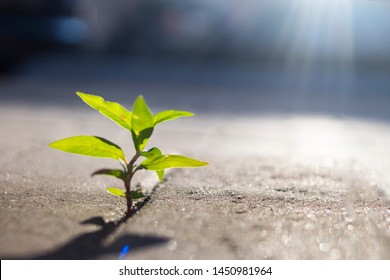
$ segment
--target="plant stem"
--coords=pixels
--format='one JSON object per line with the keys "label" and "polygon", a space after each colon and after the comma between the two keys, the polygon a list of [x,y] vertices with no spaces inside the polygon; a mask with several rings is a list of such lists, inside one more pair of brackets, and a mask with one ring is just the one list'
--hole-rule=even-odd
{"label": "plant stem", "polygon": [[126,214],[129,215],[130,215],[132,206],[131,186],[131,182],[133,174],[132,172],[129,172],[127,175],[125,182],[126,196],[127,205],[127,209]]}
{"label": "plant stem", "polygon": [[131,181],[134,175],[137,170],[137,167],[134,171],[134,165],[138,158],[139,158],[141,154],[138,150],[127,166],[127,172],[126,177],[124,183],[125,183],[126,195],[127,206],[127,210],[126,214],[129,215],[131,214],[132,204],[131,185]]}

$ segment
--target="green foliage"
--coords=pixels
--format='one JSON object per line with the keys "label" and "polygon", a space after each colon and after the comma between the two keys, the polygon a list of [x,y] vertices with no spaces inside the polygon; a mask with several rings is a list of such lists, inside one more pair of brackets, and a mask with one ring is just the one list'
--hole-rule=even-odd
{"label": "green foliage", "polygon": [[113,195],[121,197],[126,197],[126,191],[123,190],[118,188],[107,188],[107,190],[106,188],[107,192]]}
{"label": "green foliage", "polygon": [[139,136],[140,132],[146,129],[155,127],[154,126],[153,121],[153,115],[149,108],[148,107],[143,97],[144,96],[138,96],[133,106],[132,121],[132,130]]}
{"label": "green foliage", "polygon": [[153,132],[154,126],[153,119],[153,115],[142,96],[139,96],[136,100],[133,107],[132,122],[132,131],[135,148],[138,151],[142,151]]}
{"label": "green foliage", "polygon": [[132,199],[139,199],[144,198],[144,194],[139,190],[134,190],[136,191],[132,191],[130,192],[131,194]]}
{"label": "green foliage", "polygon": [[98,111],[103,115],[117,123],[119,125],[131,131],[131,124],[132,116],[131,112],[127,111],[123,106],[115,102],[105,101],[102,97],[90,94],[78,92],[76,94],[87,104],[94,109]]}
{"label": "green foliage", "polygon": [[[106,189],[108,193],[119,197],[126,197],[126,191],[119,188],[108,188]],[[139,190],[135,190],[130,192],[132,200],[133,199],[139,199],[144,198],[144,194],[140,191]]]}
{"label": "green foliage", "polygon": [[162,122],[175,119],[181,117],[187,117],[194,116],[194,114],[190,112],[182,111],[170,110],[166,110],[168,111],[164,111],[160,112],[154,116],[154,126]]}
{"label": "green foliage", "polygon": [[65,138],[54,142],[49,145],[50,147],[61,150],[66,152],[79,154],[89,156],[107,158],[120,159],[125,161],[125,156],[121,148],[113,143],[103,138],[94,136],[75,136],[73,137]]}
{"label": "green foliage", "polygon": [[161,155],[161,156],[154,158],[144,160],[141,164],[145,169],[150,170],[163,170],[169,168],[182,168],[201,167],[207,165],[207,163],[183,156],[177,155]]}
{"label": "green foliage", "polygon": [[[162,156],[162,152],[156,147],[154,147],[149,150],[141,153],[142,156],[148,158],[146,159],[152,160],[160,156]],[[159,169],[161,170],[156,170],[157,175],[160,181],[162,181],[164,176],[164,169]]]}
{"label": "green foliage", "polygon": [[97,175],[108,175],[113,176],[124,181],[126,177],[126,173],[122,170],[116,169],[101,169],[99,170],[98,170],[93,173],[92,172],[92,176]]}
{"label": "green foliage", "polygon": [[[135,149],[135,155],[128,162],[121,148],[115,144],[103,138],[95,136],[75,136],[59,140],[49,144],[50,147],[67,152],[88,156],[108,158],[112,158],[118,160],[122,163],[123,170],[117,169],[101,169],[96,171],[91,175],[107,175],[115,177],[122,180],[125,186],[125,190],[118,188],[107,188],[107,192],[116,196],[127,198],[128,213],[130,213],[133,199],[139,199],[144,197],[143,193],[139,190],[131,190],[131,181],[134,175],[137,171],[142,169],[151,170],[156,172],[160,181],[162,181],[164,176],[164,170],[170,168],[193,168],[205,166],[208,163],[180,155],[164,155],[159,148],[155,147],[148,150],[144,150],[157,124],[182,117],[186,117],[195,116],[191,112],[171,110],[161,111],[154,116],[143,97],[139,95],[134,103],[132,113],[118,103],[109,101],[105,101],[102,97],[77,91],[77,95],[88,105],[130,132]],[[146,158],[138,164],[136,163],[140,157]]]}

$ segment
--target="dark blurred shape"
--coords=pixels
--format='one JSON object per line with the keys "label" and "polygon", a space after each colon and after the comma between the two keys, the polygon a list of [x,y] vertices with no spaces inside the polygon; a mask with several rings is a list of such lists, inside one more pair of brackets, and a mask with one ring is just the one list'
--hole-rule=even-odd
{"label": "dark blurred shape", "polygon": [[[217,4],[212,1],[147,1],[138,4],[137,12],[132,20],[129,24],[131,37],[129,38],[129,49],[133,52],[146,52],[155,54],[174,55],[180,55],[215,54],[221,53],[226,49],[221,46],[227,39],[228,33],[225,29],[226,25],[226,9]],[[126,35],[126,31],[122,35],[122,40]]]}
{"label": "dark blurred shape", "polygon": [[13,65],[27,56],[33,54],[54,49],[74,47],[79,45],[86,39],[87,31],[86,23],[81,19],[75,16],[74,11],[74,1],[66,0],[0,0],[0,72],[8,71]]}
{"label": "dark blurred shape", "polygon": [[217,58],[227,61],[259,62],[265,65],[269,64],[287,66],[293,68],[318,66],[328,68],[333,72],[333,68],[378,67],[390,69],[390,5],[388,1],[350,0],[241,0],[117,0],[113,1],[101,0],[0,0],[0,66],[3,70],[29,54],[49,50],[79,46],[84,53],[101,55],[112,54],[121,56],[171,59],[177,57],[195,59],[208,62]]}
{"label": "dark blurred shape", "polygon": [[181,56],[192,57],[200,55],[208,59],[219,57],[223,59],[269,61],[278,63],[287,61],[301,63],[307,61],[318,63],[353,60],[359,63],[390,64],[390,33],[390,6],[388,1],[348,0],[248,0],[244,1],[230,0],[134,0],[130,1],[120,0],[112,2],[97,0],[95,1],[83,1],[81,16],[86,19],[91,29],[89,47],[102,52],[149,56]]}
{"label": "dark blurred shape", "polygon": [[100,216],[96,216],[98,217],[93,217],[85,220],[81,222],[80,223],[80,224],[85,225],[91,225],[104,226],[106,223],[102,217]]}

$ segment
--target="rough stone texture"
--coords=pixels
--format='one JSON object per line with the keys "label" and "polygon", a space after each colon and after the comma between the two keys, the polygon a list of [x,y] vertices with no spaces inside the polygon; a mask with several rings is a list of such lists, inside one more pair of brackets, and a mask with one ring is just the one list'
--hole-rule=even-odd
{"label": "rough stone texture", "polygon": [[[282,175],[278,167],[283,164],[281,160],[273,160],[262,158],[250,158],[244,163],[241,171],[234,163],[214,165],[207,170],[196,172],[186,171],[178,173],[155,194],[149,205],[145,206],[117,236],[123,237],[127,234],[152,236],[167,239],[166,243],[156,248],[143,251],[137,250],[128,258],[209,259],[365,259],[389,258],[390,235],[389,228],[389,211],[373,189],[372,194],[362,189],[357,189],[353,182],[338,176],[327,170],[313,170],[297,165],[285,165]],[[231,177],[226,178],[225,171],[228,171]],[[224,159],[224,163],[235,160]],[[366,183],[360,182],[362,188]]]}
{"label": "rough stone texture", "polygon": [[[158,127],[149,146],[158,145],[165,152],[177,152],[211,162],[207,168],[179,170],[169,173],[164,183],[157,187],[138,213],[129,219],[120,221],[125,205],[119,199],[106,194],[105,187],[121,184],[116,179],[101,177],[90,178],[89,174],[98,168],[117,166],[114,161],[82,157],[59,152],[46,147],[51,141],[71,135],[98,135],[109,139],[132,152],[131,138],[123,131],[93,111],[47,107],[26,107],[9,105],[0,107],[0,126],[2,131],[0,141],[0,258],[115,259],[120,258],[143,259],[389,259],[390,245],[389,171],[390,163],[390,124],[353,119],[338,119],[322,116],[277,115],[245,117],[233,117],[209,115],[167,123]],[[143,173],[136,177],[144,188],[151,191],[156,182],[154,174]],[[121,251],[128,244],[130,253],[120,255]]]}

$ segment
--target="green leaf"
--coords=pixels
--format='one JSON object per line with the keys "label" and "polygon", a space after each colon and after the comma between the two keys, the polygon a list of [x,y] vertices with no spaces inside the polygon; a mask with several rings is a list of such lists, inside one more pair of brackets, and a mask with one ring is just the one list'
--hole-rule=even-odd
{"label": "green leaf", "polygon": [[125,180],[126,175],[124,171],[117,169],[100,169],[91,174],[91,176],[98,175],[106,175],[113,176],[119,179],[124,180]]}
{"label": "green leaf", "polygon": [[141,155],[149,159],[153,159],[158,157],[162,155],[162,153],[160,149],[156,147],[154,147],[146,151],[143,151],[141,154]]}
{"label": "green leaf", "polygon": [[168,110],[160,112],[154,116],[154,125],[156,125],[162,122],[175,119],[181,117],[187,117],[194,116],[194,114],[190,112],[184,111],[171,110]]}
{"label": "green leaf", "polygon": [[156,158],[144,160],[141,164],[143,166],[148,170],[161,170],[169,168],[188,168],[195,167],[193,168],[204,166],[209,164],[205,162],[179,155],[164,155]]}
{"label": "green leaf", "polygon": [[119,125],[129,130],[131,130],[132,113],[130,112],[118,103],[114,102],[106,101],[101,97],[96,95],[88,94],[80,92],[75,93],[87,104],[94,109],[98,111],[103,115],[117,123]]}
{"label": "green leaf", "polygon": [[126,197],[126,191],[123,190],[118,188],[107,188],[107,190],[106,188],[107,192],[113,195],[121,197]]}
{"label": "green leaf", "polygon": [[162,182],[164,177],[164,172],[165,174],[164,170],[158,170],[156,171],[159,181]]}
{"label": "green leaf", "polygon": [[[145,151],[140,154],[148,159],[154,159],[158,157],[162,156],[162,154],[161,150],[156,147],[154,147],[146,151]],[[160,182],[163,180],[164,174],[164,170],[157,170],[156,172]]]}
{"label": "green leaf", "polygon": [[137,190],[129,192],[131,193],[132,200],[133,199],[138,199],[143,198],[145,197],[143,193],[141,191]]}
{"label": "green leaf", "polygon": [[[121,197],[126,197],[126,191],[119,188],[106,188],[107,192],[113,195]],[[130,191],[132,199],[139,199],[144,198],[144,195],[140,190]]]}
{"label": "green leaf", "polygon": [[154,128],[153,127],[142,130],[138,136],[133,130],[132,132],[132,136],[134,144],[135,144],[136,150],[142,151],[145,147],[147,143],[153,132]]}
{"label": "green leaf", "polygon": [[139,135],[141,131],[145,130],[145,129],[154,127],[153,118],[153,116],[144,99],[140,94],[136,100],[133,107],[132,122],[132,128],[134,132],[138,135]]}
{"label": "green leaf", "polygon": [[131,122],[132,126],[132,135],[135,147],[137,151],[142,151],[153,132],[154,125],[152,112],[151,112],[142,96],[138,96],[134,104]]}
{"label": "green leaf", "polygon": [[65,138],[54,142],[48,145],[51,147],[62,151],[89,156],[98,157],[118,159],[125,161],[125,156],[121,148],[113,143],[103,138],[95,136],[75,136],[73,137]]}

